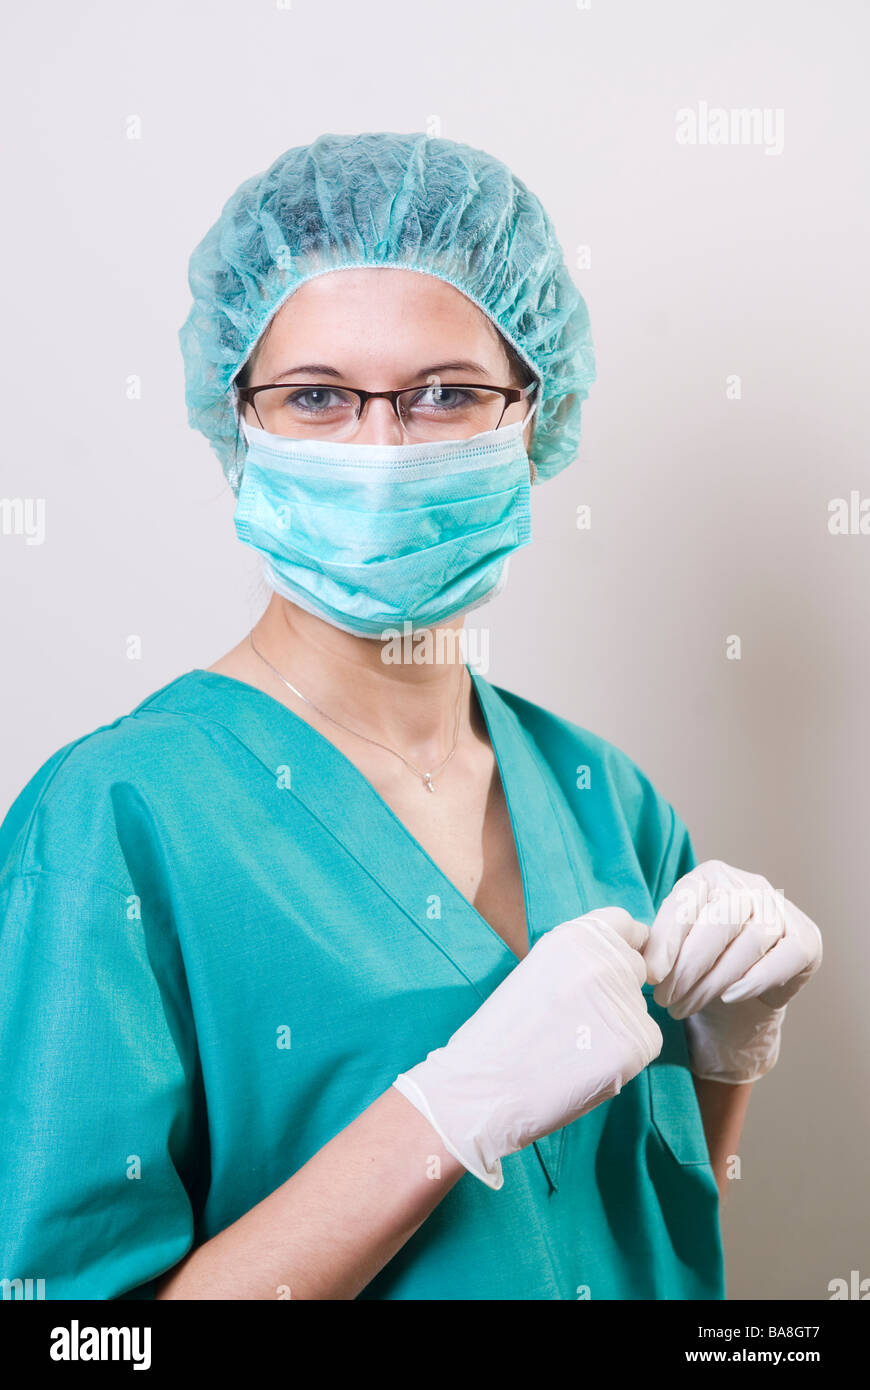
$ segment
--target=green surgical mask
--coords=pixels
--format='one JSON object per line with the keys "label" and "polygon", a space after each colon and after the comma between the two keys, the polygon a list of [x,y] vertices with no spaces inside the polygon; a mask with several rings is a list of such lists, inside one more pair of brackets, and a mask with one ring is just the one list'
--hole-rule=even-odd
{"label": "green surgical mask", "polygon": [[509,554],[531,541],[530,466],[522,435],[535,405],[524,420],[467,438],[398,445],[357,445],[334,441],[295,439],[268,433],[241,420],[248,447],[235,515],[236,534],[263,557],[263,574],[269,586],[300,607],[349,632],[372,637],[410,622],[412,629],[430,627],[485,603],[504,587]]}

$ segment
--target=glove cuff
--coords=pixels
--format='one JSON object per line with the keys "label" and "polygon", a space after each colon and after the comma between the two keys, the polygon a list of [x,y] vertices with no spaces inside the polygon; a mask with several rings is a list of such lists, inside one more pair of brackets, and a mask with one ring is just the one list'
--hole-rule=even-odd
{"label": "glove cuff", "polygon": [[485,1155],[480,1136],[470,1133],[464,1135],[461,1143],[455,1142],[435,1117],[429,1101],[413,1077],[414,1068],[411,1072],[399,1074],[392,1084],[404,1097],[420,1111],[438,1135],[447,1151],[473,1175],[493,1190],[500,1190],[505,1182],[499,1157]]}
{"label": "glove cuff", "polygon": [[713,1080],[729,1084],[748,1084],[760,1079],[770,1071],[778,1060],[786,1006],[772,1008],[754,998],[729,1004],[715,999],[697,1013],[687,1016],[685,1020],[690,1072],[699,1079]]}

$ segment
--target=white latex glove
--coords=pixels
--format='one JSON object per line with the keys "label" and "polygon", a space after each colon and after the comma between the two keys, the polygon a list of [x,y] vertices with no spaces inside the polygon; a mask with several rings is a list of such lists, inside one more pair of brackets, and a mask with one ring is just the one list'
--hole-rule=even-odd
{"label": "white latex glove", "polygon": [[445,1045],[396,1078],[393,1085],[426,1117],[453,1156],[490,1188],[499,1189],[504,1183],[500,1160],[570,1122],[616,1094],[662,1050],[662,1033],[648,1012],[642,989],[647,974],[641,952],[649,929],[620,908],[604,908],[559,925],[547,932]]}
{"label": "white latex glove", "polygon": [[786,1005],[822,963],[822,939],[818,927],[760,876],[712,860],[699,865],[679,880],[658,911],[643,952],[649,982],[655,985],[653,998],[676,1019],[685,1019],[690,1069],[696,1077],[734,1084],[750,1083],[769,1072],[778,1059]]}

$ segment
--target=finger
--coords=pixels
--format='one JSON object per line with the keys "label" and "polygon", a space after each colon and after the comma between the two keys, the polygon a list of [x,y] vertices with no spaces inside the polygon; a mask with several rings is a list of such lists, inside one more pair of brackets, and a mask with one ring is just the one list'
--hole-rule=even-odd
{"label": "finger", "polygon": [[648,1043],[648,1058],[647,1065],[657,1057],[662,1050],[664,1042],[663,1035],[660,1028],[651,1015],[647,1014],[646,1019],[647,1025],[652,1025],[651,1027],[647,1026],[646,1032]]}
{"label": "finger", "polygon": [[750,921],[727,947],[705,976],[701,978],[682,996],[673,1000],[668,1010],[674,1019],[682,1019],[700,1010],[713,999],[719,997],[733,984],[743,979],[747,971],[771,951],[781,936],[781,931],[769,923],[762,921]]}
{"label": "finger", "polygon": [[587,934],[593,933],[597,941],[609,951],[617,955],[622,965],[630,969],[640,989],[646,981],[646,968],[641,951],[648,934],[648,928],[631,917],[623,908],[606,908],[596,910],[577,920],[577,926]]}
{"label": "finger", "polygon": [[648,981],[656,985],[669,974],[677,958],[682,943],[708,898],[710,889],[706,876],[696,868],[680,879],[662,903],[652,925],[644,952]]}
{"label": "finger", "polygon": [[671,971],[657,986],[654,993],[654,999],[664,1007],[676,1005],[711,969],[728,946],[741,932],[753,914],[754,904],[748,892],[729,890],[715,890],[702,909],[685,937]]}
{"label": "finger", "polygon": [[738,981],[721,996],[726,1003],[765,995],[764,1001],[771,1007],[781,1007],[793,997],[816,967],[815,960],[808,963],[805,944],[798,935],[788,933]]}
{"label": "finger", "polygon": [[587,920],[601,921],[617,933],[635,951],[641,952],[646,944],[650,933],[650,928],[631,916],[625,909],[618,907],[607,907],[594,910],[586,915]]}

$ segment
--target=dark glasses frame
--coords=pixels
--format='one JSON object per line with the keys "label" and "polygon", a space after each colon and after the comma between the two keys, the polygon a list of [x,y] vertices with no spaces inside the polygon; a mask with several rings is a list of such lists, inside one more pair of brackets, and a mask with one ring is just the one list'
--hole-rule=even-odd
{"label": "dark glasses frame", "polygon": [[[368,400],[381,398],[389,401],[401,425],[402,419],[399,410],[399,400],[404,396],[410,396],[428,388],[426,383],[407,388],[376,392],[346,386],[335,383],[306,383],[291,382],[241,387],[236,387],[238,399],[245,405],[250,404],[259,420],[255,397],[263,391],[292,390],[340,390],[357,397],[359,403],[355,417],[359,421]],[[492,386],[487,383],[463,383],[450,381],[439,383],[445,389],[461,389],[485,391],[501,395],[504,401],[502,411],[495,429],[499,427],[506,411],[510,405],[525,399],[538,389],[539,382],[533,381],[523,388],[513,387],[509,388]]]}

